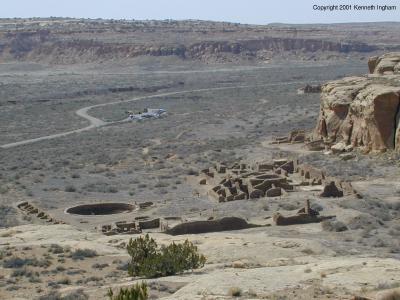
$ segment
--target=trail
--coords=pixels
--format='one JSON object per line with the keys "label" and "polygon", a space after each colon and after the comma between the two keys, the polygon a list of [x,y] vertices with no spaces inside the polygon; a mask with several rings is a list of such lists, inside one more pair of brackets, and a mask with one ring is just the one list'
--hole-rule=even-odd
{"label": "trail", "polygon": [[[37,142],[47,140],[63,137],[73,134],[82,132],[112,124],[121,123],[121,121],[109,122],[105,122],[102,120],[92,116],[87,113],[94,108],[100,107],[143,100],[161,97],[171,96],[185,94],[203,92],[234,89],[259,87],[276,86],[299,84],[303,84],[307,82],[305,81],[296,81],[292,82],[287,82],[263,84],[251,85],[232,86],[208,88],[196,89],[180,91],[160,93],[151,95],[138,97],[126,100],[120,101],[116,101],[100,104],[84,107],[74,112],[79,116],[89,121],[91,125],[78,129],[64,132],[20,141],[6,144],[0,146],[0,149],[6,149]],[[314,83],[318,81],[307,81],[309,83]]]}

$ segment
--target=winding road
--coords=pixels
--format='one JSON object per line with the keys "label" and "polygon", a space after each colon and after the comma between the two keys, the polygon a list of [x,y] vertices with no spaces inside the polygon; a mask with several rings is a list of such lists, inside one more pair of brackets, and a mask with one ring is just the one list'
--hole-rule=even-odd
{"label": "winding road", "polygon": [[161,93],[145,96],[138,97],[126,100],[120,101],[116,101],[100,104],[85,107],[78,110],[75,113],[79,116],[89,121],[91,125],[78,129],[64,132],[40,137],[36,138],[23,140],[18,142],[8,143],[9,144],[0,145],[0,149],[6,149],[37,142],[47,140],[63,137],[73,134],[82,132],[108,125],[118,123],[121,121],[111,122],[105,122],[102,120],[92,116],[88,114],[89,110],[94,108],[118,104],[124,103],[144,100],[153,98],[185,94],[200,92],[245,88],[273,86],[290,85],[295,84],[314,83],[317,81],[293,81],[291,82],[285,82],[264,84],[252,85],[231,86],[196,89],[180,91]]}

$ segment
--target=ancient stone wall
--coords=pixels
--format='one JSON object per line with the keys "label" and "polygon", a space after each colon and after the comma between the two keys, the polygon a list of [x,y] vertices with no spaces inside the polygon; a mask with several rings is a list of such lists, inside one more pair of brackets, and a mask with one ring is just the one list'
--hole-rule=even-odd
{"label": "ancient stone wall", "polygon": [[[323,190],[320,195],[322,197],[339,197],[353,195],[360,197],[353,188],[350,182],[346,182],[334,177],[327,176],[325,171],[317,168],[308,164],[299,164],[297,159],[276,159],[270,162],[259,162],[252,166],[242,163],[236,163],[229,167],[223,164],[218,164],[213,167],[202,170],[202,177],[199,181],[200,186],[208,184],[214,186],[208,191],[208,195],[220,202],[252,199],[264,197],[278,197],[287,192],[292,192],[298,190],[298,185],[323,185]],[[297,183],[293,181],[293,174],[301,178],[301,182]]]}
{"label": "ancient stone wall", "polygon": [[194,234],[224,231],[237,230],[257,227],[260,225],[249,224],[243,219],[236,217],[226,217],[218,220],[200,221],[188,222],[179,224],[172,228],[167,230],[166,233],[171,235]]}

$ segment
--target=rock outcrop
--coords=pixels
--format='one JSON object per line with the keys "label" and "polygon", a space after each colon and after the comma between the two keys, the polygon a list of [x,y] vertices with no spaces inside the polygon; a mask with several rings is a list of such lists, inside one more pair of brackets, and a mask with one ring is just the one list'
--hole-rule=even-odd
{"label": "rock outcrop", "polygon": [[400,74],[400,55],[399,51],[394,53],[388,53],[381,56],[379,56],[371,57],[368,62],[369,72],[372,74]]}
{"label": "rock outcrop", "polygon": [[349,77],[326,83],[322,88],[320,112],[317,125],[311,137],[315,140],[323,139],[326,144],[336,150],[341,147],[335,145],[359,147],[366,152],[381,152],[391,149],[400,149],[399,115],[400,93],[400,52],[398,53],[389,53],[379,57],[374,57],[369,60],[369,67],[371,74],[357,77]]}

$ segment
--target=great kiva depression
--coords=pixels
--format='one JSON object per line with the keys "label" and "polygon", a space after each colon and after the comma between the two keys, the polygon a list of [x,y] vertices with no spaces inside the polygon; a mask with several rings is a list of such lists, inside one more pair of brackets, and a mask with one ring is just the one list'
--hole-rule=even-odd
{"label": "great kiva depression", "polygon": [[326,11],[347,11],[351,10],[356,11],[393,11],[397,10],[397,6],[395,5],[313,5],[313,10]]}

